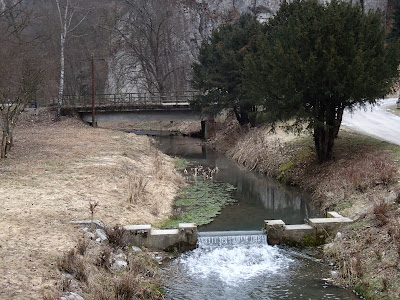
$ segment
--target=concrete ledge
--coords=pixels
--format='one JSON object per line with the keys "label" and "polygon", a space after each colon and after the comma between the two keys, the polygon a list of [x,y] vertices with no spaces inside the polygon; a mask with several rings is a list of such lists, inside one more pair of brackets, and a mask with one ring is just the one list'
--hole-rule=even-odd
{"label": "concrete ledge", "polygon": [[180,223],[177,229],[152,229],[150,225],[127,225],[122,227],[125,229],[123,240],[126,245],[142,246],[151,249],[158,250],[173,251],[176,249],[180,251],[185,251],[196,248],[197,244],[197,225],[193,223]]}
{"label": "concrete ledge", "polygon": [[309,243],[310,237],[315,236],[315,228],[307,224],[300,224],[296,225],[285,225],[284,228],[285,229],[282,236],[282,239],[285,243],[293,245],[299,245],[306,244],[306,239]]}
{"label": "concrete ledge", "polygon": [[281,220],[265,220],[264,223],[264,227],[267,231],[267,240],[268,244],[273,245],[280,244],[282,239],[283,233],[286,230],[284,229],[285,223]]}
{"label": "concrete ledge", "polygon": [[180,232],[179,231],[178,229],[167,229],[163,230],[151,230],[150,234],[153,235],[176,235]]}
{"label": "concrete ledge", "polygon": [[343,226],[353,222],[350,218],[346,218],[335,212],[328,212],[327,218],[312,218],[308,220],[308,224],[287,225],[281,220],[264,220],[264,226],[267,232],[267,237],[268,243],[273,245],[280,244],[284,244],[306,246],[312,245],[313,246],[324,244],[327,237],[335,235],[338,229]]}
{"label": "concrete ledge", "polygon": [[151,229],[151,225],[127,225],[122,227],[126,230],[149,230]]}
{"label": "concrete ledge", "polygon": [[288,231],[303,231],[310,232],[308,231],[313,230],[313,227],[307,224],[301,224],[297,225],[286,225],[284,226],[285,230],[285,232]]}
{"label": "concrete ledge", "polygon": [[344,217],[336,212],[332,211],[328,211],[327,214],[327,218],[341,218]]}

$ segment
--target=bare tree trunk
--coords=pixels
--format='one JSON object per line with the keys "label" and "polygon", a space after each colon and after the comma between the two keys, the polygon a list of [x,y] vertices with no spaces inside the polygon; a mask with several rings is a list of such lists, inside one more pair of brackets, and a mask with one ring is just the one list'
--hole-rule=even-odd
{"label": "bare tree trunk", "polygon": [[[58,97],[56,115],[55,119],[56,121],[60,121],[61,111],[64,89],[64,84],[65,64],[65,53],[64,55],[65,49],[65,40],[66,36],[65,35],[65,31],[61,33],[60,44],[61,47],[60,52],[60,77],[59,86]],[[66,30],[65,25],[64,28]]]}
{"label": "bare tree trunk", "polygon": [[3,130],[1,146],[0,152],[1,152],[0,154],[0,158],[6,158],[7,156],[7,146],[6,148],[7,142],[7,135],[6,131]]}
{"label": "bare tree trunk", "polygon": [[74,14],[78,11],[81,0],[65,0],[63,8],[60,4],[60,0],[54,0],[56,4],[58,12],[60,23],[61,28],[60,41],[60,78],[58,96],[56,113],[55,120],[58,121],[60,120],[62,102],[63,98],[64,88],[65,64],[65,45],[68,33],[74,31],[85,19],[89,11],[75,24],[72,24],[73,20]]}

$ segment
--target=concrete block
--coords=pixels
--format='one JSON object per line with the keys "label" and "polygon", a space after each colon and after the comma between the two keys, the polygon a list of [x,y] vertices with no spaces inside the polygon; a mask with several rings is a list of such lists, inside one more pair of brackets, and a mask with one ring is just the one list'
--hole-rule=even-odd
{"label": "concrete block", "polygon": [[[284,231],[282,236],[282,240],[286,242],[284,243],[299,245],[303,245],[305,241],[304,241],[307,236],[310,237],[314,237],[315,235],[315,229],[311,226],[307,224],[299,224],[297,225],[285,225],[284,227]],[[309,237],[308,240],[310,239]]]}
{"label": "concrete block", "polygon": [[197,226],[192,223],[181,223],[178,229],[152,229],[150,225],[129,225],[122,227],[127,231],[125,231],[123,240],[126,245],[134,245],[156,250],[161,250],[172,251],[176,249],[183,251],[196,248],[197,244]]}
{"label": "concrete block", "polygon": [[285,229],[284,228],[285,224],[284,221],[280,220],[265,220],[264,222],[264,226],[267,232],[267,240],[268,244],[273,245],[280,244],[282,239],[283,233]]}
{"label": "concrete block", "polygon": [[194,223],[179,223],[178,227],[179,229],[192,228],[197,228],[197,225]]}
{"label": "concrete block", "polygon": [[344,217],[336,212],[332,211],[328,211],[327,214],[327,218],[342,218]]}
{"label": "concrete block", "polygon": [[346,224],[350,224],[354,221],[348,218],[342,217],[340,218],[312,218],[308,220],[309,225],[317,229],[317,234],[323,234],[327,236],[331,236],[335,235],[339,228]]}
{"label": "concrete block", "polygon": [[176,235],[180,232],[179,231],[178,229],[168,229],[154,230],[155,229],[151,230],[150,234],[154,236],[155,235]]}
{"label": "concrete block", "polygon": [[285,224],[286,223],[282,220],[264,220],[265,227],[268,226],[279,226],[277,225],[281,226],[280,225],[284,226]]}
{"label": "concrete block", "polygon": [[149,230],[151,229],[151,225],[145,224],[147,225],[129,225],[123,226],[124,229],[128,231],[139,230]]}
{"label": "concrete block", "polygon": [[95,229],[102,229],[104,230],[106,226],[105,225],[104,223],[99,220],[94,219],[93,222],[90,220],[83,220],[71,221],[70,223],[75,225],[82,226],[87,226],[90,228],[92,225],[94,228]]}

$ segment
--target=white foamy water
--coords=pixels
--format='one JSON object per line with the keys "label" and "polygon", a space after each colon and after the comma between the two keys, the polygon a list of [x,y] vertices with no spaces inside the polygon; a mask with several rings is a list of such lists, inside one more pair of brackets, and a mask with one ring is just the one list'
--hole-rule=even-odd
{"label": "white foamy water", "polygon": [[293,300],[312,299],[331,300],[358,299],[350,292],[327,286],[323,279],[317,277],[327,275],[329,271],[327,267],[300,255],[292,255],[290,251],[267,245],[266,236],[260,232],[233,232],[215,232],[200,234],[197,249],[185,253],[173,262],[164,270],[166,275],[167,283],[165,287],[166,299],[171,300],[224,300],[228,299],[243,300],[258,300],[263,299],[267,300],[284,299]]}
{"label": "white foamy water", "polygon": [[180,264],[181,268],[186,269],[187,275],[199,278],[213,278],[226,284],[234,286],[261,274],[274,274],[280,270],[287,268],[293,260],[286,256],[277,248],[267,245],[265,234],[242,235],[238,234],[233,236],[211,236],[199,238],[199,248],[184,255],[180,258]]}

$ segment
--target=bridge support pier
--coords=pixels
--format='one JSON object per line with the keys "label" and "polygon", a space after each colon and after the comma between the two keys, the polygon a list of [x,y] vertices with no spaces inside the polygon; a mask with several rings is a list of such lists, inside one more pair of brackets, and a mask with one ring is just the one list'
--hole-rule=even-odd
{"label": "bridge support pier", "polygon": [[202,120],[201,123],[201,134],[203,139],[209,139],[215,136],[215,122],[214,117],[213,115],[209,115],[206,120]]}

